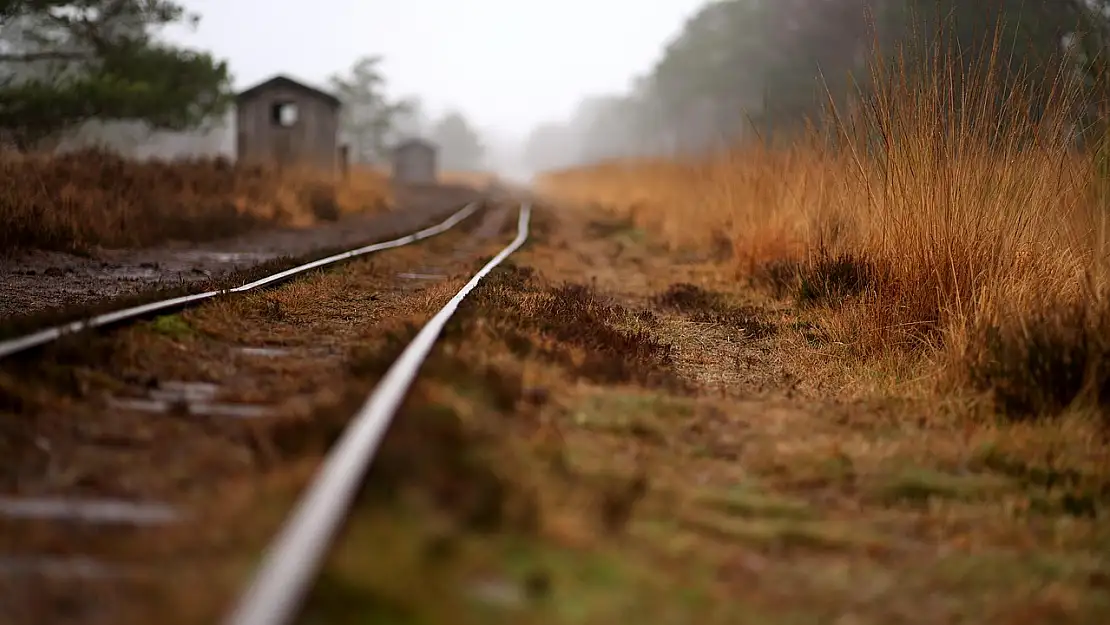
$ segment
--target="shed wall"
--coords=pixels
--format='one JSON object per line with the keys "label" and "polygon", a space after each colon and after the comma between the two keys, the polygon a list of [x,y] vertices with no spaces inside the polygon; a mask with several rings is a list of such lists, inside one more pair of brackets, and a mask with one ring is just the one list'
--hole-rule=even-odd
{"label": "shed wall", "polygon": [[[276,85],[253,94],[239,103],[237,108],[238,150],[239,159],[244,161],[285,165],[307,165],[331,170],[336,167],[338,154],[338,110],[328,102],[305,91],[284,85]],[[298,121],[288,128],[271,122],[272,105],[283,102],[293,103],[298,109]]]}

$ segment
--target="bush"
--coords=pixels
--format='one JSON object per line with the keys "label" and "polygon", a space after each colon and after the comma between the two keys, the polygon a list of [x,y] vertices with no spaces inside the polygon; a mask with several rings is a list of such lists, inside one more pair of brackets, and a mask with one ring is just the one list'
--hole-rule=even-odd
{"label": "bush", "polygon": [[376,172],[352,172],[350,180],[304,171],[284,172],[256,165],[239,165],[222,158],[166,161],[133,161],[105,151],[86,150],[57,156],[0,154],[0,179],[5,181],[0,193],[0,249],[38,248],[65,251],[81,251],[98,246],[114,248],[157,245],[172,240],[200,241],[235,235],[260,226],[305,226],[336,219],[343,213],[381,209],[389,199],[387,179]]}

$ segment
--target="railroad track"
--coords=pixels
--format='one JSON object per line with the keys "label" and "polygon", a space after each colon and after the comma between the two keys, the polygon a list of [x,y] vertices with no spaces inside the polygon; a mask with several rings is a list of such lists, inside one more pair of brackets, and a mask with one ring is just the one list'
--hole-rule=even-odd
{"label": "railroad track", "polygon": [[[506,219],[517,214],[515,238],[470,278],[422,328],[386,372],[328,452],[314,478],[268,550],[251,583],[225,617],[229,625],[277,625],[291,622],[297,615],[316,574],[392,420],[442,330],[458,306],[489,272],[520,248],[528,238],[531,204],[523,202],[485,210],[483,221],[451,256],[433,265],[418,266],[396,278],[413,283],[446,278],[446,273],[501,231]],[[77,333],[119,325],[272,286],[317,269],[381,251],[408,246],[449,231],[481,210],[481,202],[466,205],[441,223],[400,238],[354,249],[277,273],[234,288],[197,294],[143,305],[44,330],[0,343],[0,358],[28,352]],[[122,522],[139,526],[180,521],[180,515],[170,506],[143,505],[117,500],[84,501],[53,498],[7,497],[0,495],[0,520],[77,519],[90,524]],[[92,558],[74,557],[61,561],[45,559],[38,568],[74,575],[100,575],[106,565]],[[19,574],[19,567],[36,568],[28,559],[0,559],[0,589],[5,575]],[[0,621],[6,620],[4,591],[0,591]]]}
{"label": "railroad track", "polygon": [[442,222],[395,239],[362,246],[274,273],[236,287],[209,291],[151,302],[106,313],[41,330],[0,342],[0,359],[37,348],[74,334],[88,330],[101,328],[136,320],[155,314],[166,314],[222,296],[243,293],[278,284],[311,271],[370,254],[411,244],[439,235],[451,229],[476,212],[480,206],[480,202],[472,202],[455,212]]}

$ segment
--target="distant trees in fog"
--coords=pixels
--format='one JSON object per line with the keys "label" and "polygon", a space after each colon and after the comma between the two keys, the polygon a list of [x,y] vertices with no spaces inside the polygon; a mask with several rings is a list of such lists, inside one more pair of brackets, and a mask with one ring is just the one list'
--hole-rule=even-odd
{"label": "distant trees in fog", "polygon": [[439,161],[442,168],[448,170],[479,170],[484,166],[485,148],[478,132],[460,112],[452,111],[444,115],[433,127],[429,138],[439,146]]}
{"label": "distant trees in fog", "polygon": [[1001,50],[995,58],[997,79],[1021,80],[1021,68],[1041,76],[1065,69],[1060,75],[1079,76],[1092,87],[1105,87],[1110,0],[720,0],[707,3],[680,28],[648,73],[636,79],[628,92],[588,98],[568,120],[538,126],[526,143],[530,165],[539,169],[624,155],[700,151],[748,137],[792,135],[831,106],[843,107],[870,91],[870,62],[874,54],[893,55],[898,44],[909,44],[908,49],[939,51],[966,69],[990,63],[995,34]]}
{"label": "distant trees in fog", "polygon": [[179,3],[168,0],[16,0],[0,3],[0,134],[8,146],[23,150],[47,146],[94,121],[105,123],[123,120],[158,130],[191,130],[224,113],[231,102],[230,76],[226,64],[205,53],[172,45],[156,36],[160,27],[196,20]]}
{"label": "distant trees in fog", "polygon": [[343,103],[340,121],[341,135],[350,148],[351,162],[366,163],[383,162],[387,160],[390,147],[395,140],[397,124],[407,117],[410,122],[418,109],[419,103],[411,99],[392,99],[386,92],[386,80],[379,67],[382,60],[381,56],[367,56],[356,60],[346,75],[334,74],[329,81],[332,91]]}

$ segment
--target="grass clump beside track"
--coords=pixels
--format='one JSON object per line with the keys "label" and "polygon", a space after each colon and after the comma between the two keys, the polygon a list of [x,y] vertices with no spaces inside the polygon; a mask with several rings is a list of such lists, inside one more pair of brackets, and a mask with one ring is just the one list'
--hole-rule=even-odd
{"label": "grass clump beside track", "polygon": [[[1001,411],[1018,419],[1060,413],[1071,407],[1088,406],[1110,415],[1110,376],[1105,367],[1108,299],[1107,233],[1104,211],[1108,181],[1098,166],[1106,148],[1077,151],[1065,115],[1077,105],[1061,80],[1045,87],[1055,91],[1042,118],[1032,117],[1030,103],[1041,81],[1031,79],[1013,93],[1002,93],[993,67],[977,68],[960,77],[938,62],[915,74],[875,62],[872,82],[880,86],[872,100],[856,109],[838,111],[833,141],[812,135],[788,146],[742,145],[725,154],[691,160],[645,159],[613,162],[547,174],[541,185],[552,197],[592,206],[659,234],[674,248],[715,245],[724,251],[721,271],[762,285],[812,310],[836,355],[810,364],[847,363],[848,375],[879,366],[923,380],[920,389],[985,391]],[[962,113],[950,110],[956,83],[964,84]]]}
{"label": "grass clump beside track", "polygon": [[[459,307],[384,441],[359,503],[312,596],[302,623],[358,622],[437,623],[813,623],[848,618],[861,623],[942,623],[1020,622],[1024,615],[1051,615],[1069,623],[1095,623],[1106,604],[1105,559],[1095,555],[1107,538],[1097,519],[1107,505],[1105,472],[1062,433],[1050,444],[1045,423],[953,435],[962,426],[921,422],[922,406],[816,399],[813,392],[757,394],[785,339],[788,315],[738,295],[717,291],[697,267],[676,265],[645,243],[625,250],[616,237],[590,240],[581,233],[601,222],[552,232],[553,244],[529,247],[489,275]],[[353,359],[354,370],[375,379],[417,329],[401,325]],[[588,267],[603,267],[590,285],[565,282]],[[583,241],[574,255],[561,252],[559,241]],[[752,365],[720,354],[751,355]],[[566,212],[566,220],[590,218],[582,212]],[[750,390],[722,389],[729,379]]]}
{"label": "grass clump beside track", "polygon": [[91,317],[163,300],[212,291],[219,291],[234,288],[277,273],[349,250],[347,246],[332,248],[325,248],[303,256],[276,258],[247,269],[233,271],[221,276],[193,282],[157,283],[124,295],[103,299],[91,304],[78,304],[50,310],[25,314],[0,321],[0,340],[9,340],[47,328],[87,319]]}
{"label": "grass clump beside track", "polygon": [[[822,308],[791,307],[750,289],[734,291],[718,265],[663,253],[653,235],[580,210],[548,211],[541,233],[486,277],[464,301],[430,354],[379,450],[353,511],[315,585],[300,623],[702,623],[778,625],[832,622],[927,624],[1040,621],[1101,624],[1108,601],[1105,512],[1109,501],[1104,456],[1086,429],[1048,423],[974,424],[930,415],[931,401],[842,401],[784,366],[795,327],[829,350],[824,332],[808,323]],[[155,586],[167,599],[137,593],[144,615],[168,615],[171,623],[212,622],[247,580],[263,549],[366,395],[419,329],[486,259],[475,258],[440,284],[410,283],[395,275],[454,252],[463,231],[296,279],[279,288],[220,300],[116,332],[53,345],[38,363],[9,362],[0,372],[0,404],[5,484],[52,485],[129,497],[189,499],[207,523],[125,544],[172,573]],[[221,401],[270,406],[269,418],[246,420],[103,409],[105,395],[146,397],[172,380],[219,383]],[[509,234],[474,253],[487,258],[503,246]],[[280,348],[279,354],[241,353],[247,347]],[[47,538],[63,546],[77,539],[67,534]]]}
{"label": "grass clump beside track", "polygon": [[391,201],[388,180],[378,172],[357,170],[341,181],[335,175],[306,171],[280,171],[269,167],[237,164],[221,158],[172,161],[133,161],[104,151],[87,150],[54,156],[0,153],[0,177],[7,182],[0,195],[0,249],[36,248],[64,251],[84,251],[98,246],[113,248],[152,246],[174,240],[199,241],[235,235],[260,226],[300,227],[335,220],[347,213],[380,211]]}

